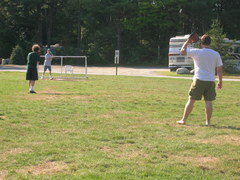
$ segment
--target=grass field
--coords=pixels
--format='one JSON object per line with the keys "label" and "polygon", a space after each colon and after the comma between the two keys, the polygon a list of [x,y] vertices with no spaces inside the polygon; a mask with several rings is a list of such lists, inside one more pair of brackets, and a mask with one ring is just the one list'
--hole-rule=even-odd
{"label": "grass field", "polygon": [[28,94],[27,84],[25,80],[25,73],[15,72],[0,72],[0,101],[1,105],[0,114],[0,179],[84,179],[88,180],[99,179],[108,180],[119,179],[182,179],[235,180],[240,179],[240,119],[239,114],[240,100],[239,96],[240,82],[224,82],[222,90],[218,91],[218,96],[214,104],[214,110],[211,127],[204,126],[204,101],[197,102],[194,110],[185,126],[176,125],[176,121],[180,119],[187,99],[187,92],[192,80],[118,76],[90,76],[88,80],[72,81],[59,81],[41,80],[37,81],[35,89],[38,94]]}
{"label": "grass field", "polygon": [[[164,71],[160,71],[156,74],[167,76],[171,76],[182,77],[191,77],[194,75],[190,75],[184,74],[186,75],[182,74],[184,75],[180,74],[175,73],[177,72]],[[224,72],[223,78],[226,79],[240,79],[240,75],[239,73],[237,74],[232,74],[226,73]]]}

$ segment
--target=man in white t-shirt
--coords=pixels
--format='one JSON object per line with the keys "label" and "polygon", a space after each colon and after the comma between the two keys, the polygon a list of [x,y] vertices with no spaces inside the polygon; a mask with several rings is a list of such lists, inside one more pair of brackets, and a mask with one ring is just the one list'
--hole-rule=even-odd
{"label": "man in white t-shirt", "polygon": [[51,70],[52,55],[53,56],[50,50],[51,49],[47,49],[47,53],[45,54],[44,69],[41,79],[44,79],[44,76],[47,69],[49,70],[50,77],[51,81],[53,79],[52,76],[51,72],[52,68]]}
{"label": "man in white t-shirt", "polygon": [[217,72],[218,79],[217,88],[222,89],[222,65],[223,65],[220,54],[214,50],[210,49],[211,40],[210,36],[205,34],[201,38],[201,45],[202,49],[189,49],[187,52],[187,46],[194,41],[190,38],[184,43],[181,49],[181,55],[187,55],[193,58],[194,64],[194,73],[193,82],[190,89],[189,94],[189,99],[185,106],[185,107],[182,119],[176,123],[180,124],[185,124],[187,119],[193,108],[196,100],[201,100],[203,95],[205,102],[205,113],[206,125],[210,125],[210,121],[212,114],[213,107],[212,102],[216,98],[215,83],[215,72]]}

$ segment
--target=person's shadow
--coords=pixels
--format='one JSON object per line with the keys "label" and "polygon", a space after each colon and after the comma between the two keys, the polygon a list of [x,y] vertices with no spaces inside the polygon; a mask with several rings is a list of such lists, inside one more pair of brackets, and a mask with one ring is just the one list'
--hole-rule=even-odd
{"label": "person's shadow", "polygon": [[215,125],[211,125],[210,127],[218,129],[227,129],[236,130],[240,130],[240,127],[228,126],[223,126]]}

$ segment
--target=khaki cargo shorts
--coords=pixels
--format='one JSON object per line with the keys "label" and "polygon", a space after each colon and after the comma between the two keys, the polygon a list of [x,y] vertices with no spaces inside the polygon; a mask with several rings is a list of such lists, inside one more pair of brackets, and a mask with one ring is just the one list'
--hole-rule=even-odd
{"label": "khaki cargo shorts", "polygon": [[208,101],[212,101],[216,99],[216,93],[215,86],[215,82],[211,81],[204,81],[196,79],[197,80],[193,80],[191,87],[189,91],[189,95],[191,99],[196,100],[201,100],[202,98],[202,96],[204,96],[204,100]]}

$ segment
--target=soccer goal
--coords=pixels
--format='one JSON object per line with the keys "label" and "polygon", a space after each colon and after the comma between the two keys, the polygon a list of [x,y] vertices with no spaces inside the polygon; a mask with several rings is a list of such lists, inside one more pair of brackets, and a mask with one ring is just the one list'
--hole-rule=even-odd
{"label": "soccer goal", "polygon": [[[52,56],[52,64],[51,68],[52,74],[53,79],[59,80],[64,79],[73,79],[88,78],[87,69],[87,56]],[[40,68],[39,75],[42,76],[42,72],[44,71],[44,67],[43,66],[41,67],[40,65]],[[49,74],[48,70],[45,72],[44,79],[49,79],[47,78],[51,76],[47,75]],[[44,56],[40,56],[43,58],[44,58]],[[61,64],[59,65],[54,65],[56,64]]]}

